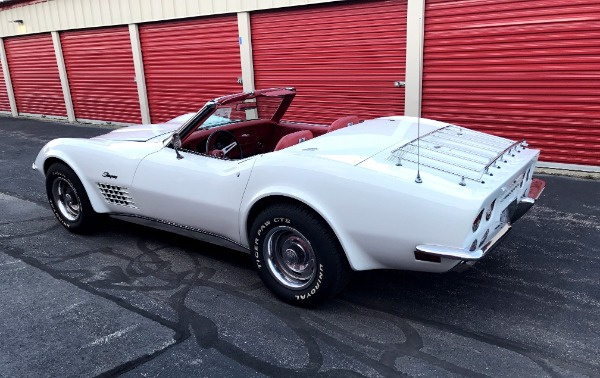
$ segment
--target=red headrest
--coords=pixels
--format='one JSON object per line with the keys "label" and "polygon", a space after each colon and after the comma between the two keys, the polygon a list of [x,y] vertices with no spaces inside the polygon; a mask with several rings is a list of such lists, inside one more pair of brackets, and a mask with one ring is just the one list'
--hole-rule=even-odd
{"label": "red headrest", "polygon": [[274,151],[277,151],[297,144],[313,138],[312,132],[308,130],[303,130],[297,132],[291,133],[286,135],[280,139],[275,148]]}
{"label": "red headrest", "polygon": [[329,127],[327,132],[329,132],[342,128],[356,124],[360,122],[359,118],[356,116],[347,116],[338,119],[332,123]]}

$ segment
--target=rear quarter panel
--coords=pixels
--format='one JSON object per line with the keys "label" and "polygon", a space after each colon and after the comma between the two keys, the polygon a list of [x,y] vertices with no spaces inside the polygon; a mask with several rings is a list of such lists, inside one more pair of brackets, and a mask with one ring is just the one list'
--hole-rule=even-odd
{"label": "rear quarter panel", "polygon": [[455,266],[457,261],[446,261],[436,264],[414,260],[415,245],[424,243],[463,246],[471,223],[482,205],[480,195],[458,185],[454,188],[445,188],[446,181],[432,176],[427,185],[416,184],[413,177],[398,178],[342,162],[290,153],[265,155],[256,161],[240,210],[241,240],[247,244],[246,217],[253,204],[262,198],[273,195],[287,196],[305,203],[322,216],[332,228],[341,243],[353,270],[362,270],[383,268],[443,272]]}

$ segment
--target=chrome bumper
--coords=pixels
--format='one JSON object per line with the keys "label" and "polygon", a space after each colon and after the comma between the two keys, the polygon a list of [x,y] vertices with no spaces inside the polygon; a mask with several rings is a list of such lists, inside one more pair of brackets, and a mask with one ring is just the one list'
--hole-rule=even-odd
{"label": "chrome bumper", "polygon": [[476,261],[483,257],[486,253],[492,249],[511,231],[512,227],[511,223],[506,223],[494,237],[489,241],[482,248],[471,251],[465,249],[434,245],[419,245],[416,247],[416,251],[430,255],[436,256],[447,259],[466,261]]}
{"label": "chrome bumper", "polygon": [[532,182],[530,191],[526,197],[518,201],[516,200],[507,208],[509,221],[505,223],[495,236],[482,247],[473,251],[466,249],[435,245],[417,245],[415,253],[419,253],[429,255],[434,257],[455,260],[459,260],[465,262],[471,262],[479,260],[488,252],[498,245],[503,238],[512,230],[512,224],[522,217],[526,212],[530,210],[545,188],[545,183],[543,180],[535,179]]}
{"label": "chrome bumper", "polygon": [[514,223],[518,220],[533,207],[536,201],[542,193],[545,188],[545,181],[538,179],[533,179],[528,196],[518,201],[516,199],[508,208],[510,222]]}

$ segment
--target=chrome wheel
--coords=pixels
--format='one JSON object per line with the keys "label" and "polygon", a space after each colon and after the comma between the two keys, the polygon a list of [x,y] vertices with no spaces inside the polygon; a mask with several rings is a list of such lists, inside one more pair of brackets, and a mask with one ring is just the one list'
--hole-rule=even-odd
{"label": "chrome wheel", "polygon": [[286,287],[293,290],[301,290],[311,285],[316,276],[316,263],[315,254],[310,243],[301,233],[294,229],[286,226],[278,226],[268,232],[265,238],[265,243],[263,249],[264,259],[266,262],[270,272],[277,281]]}
{"label": "chrome wheel", "polygon": [[79,218],[81,211],[81,206],[79,198],[71,183],[62,177],[57,177],[52,184],[52,193],[53,199],[61,215],[71,222],[75,221]]}

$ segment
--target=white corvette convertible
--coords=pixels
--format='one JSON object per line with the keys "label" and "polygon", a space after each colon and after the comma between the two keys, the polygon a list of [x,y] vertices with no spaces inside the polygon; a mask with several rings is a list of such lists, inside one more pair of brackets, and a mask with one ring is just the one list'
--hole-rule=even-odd
{"label": "white corvette convertible", "polygon": [[163,124],[126,127],[92,139],[55,139],[42,148],[32,167],[45,176],[48,199],[56,217],[71,232],[91,231],[104,214],[175,230],[208,241],[249,252],[260,277],[272,292],[283,300],[301,306],[316,305],[342,291],[351,270],[390,269],[436,272],[464,269],[485,256],[535,202],[545,183],[532,177],[539,151],[529,148],[523,140],[518,142],[440,122],[403,116],[378,118],[361,122],[354,116],[342,117],[330,125],[298,123],[281,120],[295,95],[294,88],[276,88],[221,97],[208,102],[198,113],[181,116]]}

